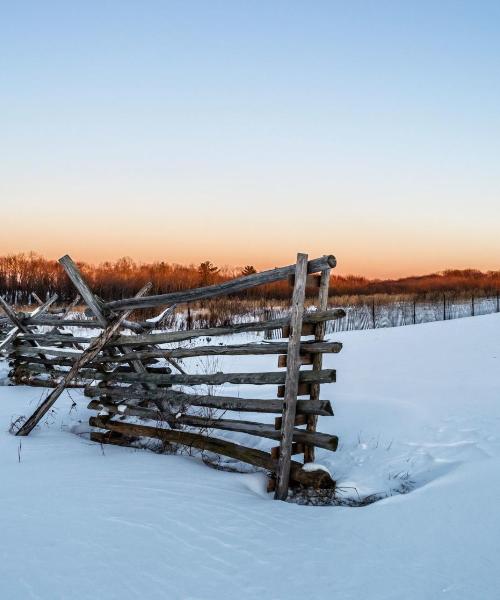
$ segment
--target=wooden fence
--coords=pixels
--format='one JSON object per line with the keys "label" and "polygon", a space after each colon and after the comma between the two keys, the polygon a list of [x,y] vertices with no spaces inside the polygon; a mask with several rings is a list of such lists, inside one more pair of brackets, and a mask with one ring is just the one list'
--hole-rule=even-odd
{"label": "wooden fence", "polygon": [[[239,278],[225,283],[171,294],[148,296],[149,286],[145,286],[134,298],[105,303],[93,294],[73,261],[67,256],[59,260],[93,316],[87,320],[71,317],[72,306],[56,314],[48,313],[56,298],[49,299],[29,315],[19,315],[0,298],[1,303],[12,326],[0,343],[0,351],[9,351],[14,383],[48,386],[54,388],[31,416],[20,425],[17,435],[28,435],[68,386],[85,386],[85,395],[90,398],[89,408],[97,412],[90,419],[92,441],[131,446],[137,439],[150,438],[166,446],[181,446],[228,457],[264,469],[269,475],[269,491],[274,490],[276,499],[286,499],[290,485],[334,489],[335,483],[326,470],[304,467],[304,463],[314,463],[316,447],[336,451],[338,437],[317,431],[318,416],[333,416],[331,402],[320,398],[320,384],[335,382],[336,371],[322,368],[323,354],[340,352],[342,345],[324,340],[326,322],[346,316],[343,310],[326,310],[330,272],[336,261],[331,255],[308,261],[307,255],[299,253],[296,264]],[[287,278],[294,287],[290,317],[228,326],[181,331],[151,331],[159,324],[128,320],[133,310],[176,305],[225,295]],[[279,370],[262,372],[187,373],[179,361],[191,357],[277,355]],[[200,386],[218,386],[227,383],[233,384],[277,386],[276,400],[217,395],[192,390]],[[188,347],[163,347],[167,344],[253,332],[266,332],[281,331],[282,341],[242,343],[204,343]],[[276,441],[276,446],[268,452],[215,436],[216,431],[236,432]],[[226,418],[225,411],[275,415],[275,423]],[[318,291],[317,311],[304,312],[305,286],[315,286]],[[84,334],[88,327],[100,331],[99,335]],[[189,387],[189,393],[172,386]]]}

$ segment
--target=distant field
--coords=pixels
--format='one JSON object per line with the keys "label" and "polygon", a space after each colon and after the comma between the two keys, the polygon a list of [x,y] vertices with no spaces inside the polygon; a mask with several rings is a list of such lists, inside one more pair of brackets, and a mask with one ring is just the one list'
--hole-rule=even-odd
{"label": "distant field", "polygon": [[[456,296],[446,295],[416,298],[412,296],[382,294],[374,296],[363,295],[330,297],[329,308],[340,307],[346,309],[346,318],[327,323],[327,333],[378,328],[394,327],[475,316],[499,312],[500,300],[498,296]],[[271,300],[266,298],[245,300],[234,298],[222,298],[197,304],[188,307],[180,306],[165,324],[166,328],[187,329],[206,327],[223,326],[253,320],[275,319],[289,314],[289,303],[285,299]],[[153,317],[158,311],[141,311],[132,316],[138,319]],[[74,310],[84,319],[85,306],[77,306]],[[10,326],[0,311],[0,328]],[[21,305],[16,310],[27,312],[33,310],[33,306]],[[269,339],[279,337],[279,331],[269,333]],[[313,306],[312,301],[308,299],[308,305]]]}

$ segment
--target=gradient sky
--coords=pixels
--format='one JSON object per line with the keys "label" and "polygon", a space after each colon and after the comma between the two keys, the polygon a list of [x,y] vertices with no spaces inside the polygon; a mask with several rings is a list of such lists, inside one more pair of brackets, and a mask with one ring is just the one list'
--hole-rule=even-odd
{"label": "gradient sky", "polygon": [[55,258],[69,252],[75,259],[97,261],[128,255],[136,259],[193,262],[210,259],[217,264],[271,266],[292,263],[297,251],[336,254],[340,271],[376,276],[397,276],[455,267],[500,268],[500,1],[311,2],[260,0],[144,1],[0,2],[0,254],[33,250]]}

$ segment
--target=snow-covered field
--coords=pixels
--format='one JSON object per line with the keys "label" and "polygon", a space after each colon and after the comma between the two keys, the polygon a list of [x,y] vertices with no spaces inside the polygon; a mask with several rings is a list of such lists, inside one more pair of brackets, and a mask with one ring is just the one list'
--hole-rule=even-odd
{"label": "snow-covered field", "polygon": [[[28,438],[18,439],[7,432],[13,417],[31,412],[42,392],[34,388],[2,386],[0,394],[0,599],[107,599],[305,599],[432,600],[437,598],[491,600],[500,598],[500,316],[493,315],[407,327],[338,333],[333,338],[345,342],[342,354],[326,357],[326,366],[338,369],[337,384],[322,387],[322,396],[332,400],[336,417],[320,419],[320,429],[340,435],[338,453],[318,452],[318,460],[332,472],[345,499],[376,495],[385,498],[365,507],[310,507],[273,501],[265,492],[265,477],[258,473],[242,475],[212,470],[196,459],[93,444],[86,437],[88,414],[82,393],[74,390],[60,400],[50,418]],[[275,358],[266,357],[267,363],[252,364],[252,368],[274,367]],[[262,388],[260,394],[271,398],[273,392]]]}

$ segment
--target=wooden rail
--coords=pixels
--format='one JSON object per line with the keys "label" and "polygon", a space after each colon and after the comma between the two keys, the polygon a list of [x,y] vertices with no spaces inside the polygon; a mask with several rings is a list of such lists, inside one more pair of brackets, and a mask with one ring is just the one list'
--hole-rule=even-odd
{"label": "wooden rail", "polygon": [[[104,409],[112,414],[135,416],[148,420],[158,422],[164,421],[175,428],[183,425],[206,430],[217,429],[244,433],[276,440],[280,440],[280,432],[275,430],[274,425],[251,421],[246,421],[213,417],[202,417],[194,415],[176,413],[170,410],[165,411],[134,406],[121,406],[108,402],[92,401],[87,408],[100,411]],[[305,431],[297,428],[293,428],[293,441],[300,443],[312,445],[333,451],[337,450],[338,442],[337,436],[314,432]]]}
{"label": "wooden rail", "polygon": [[[194,330],[130,335],[121,335],[113,340],[114,345],[129,346],[136,346],[152,344],[161,344],[185,341],[201,337],[213,337],[280,329],[290,324],[290,316],[277,319],[262,321],[258,321],[224,327],[199,328]],[[305,313],[303,319],[303,324],[314,324],[324,321],[330,321],[345,317],[345,312],[342,308],[323,311],[317,311]],[[20,335],[20,340],[30,340],[50,344],[67,341],[67,337],[59,335],[29,334]],[[92,337],[75,336],[74,339],[81,343],[90,343],[96,338]]]}
{"label": "wooden rail", "polygon": [[[272,342],[270,343],[249,343],[245,344],[201,346],[189,348],[181,348],[150,350],[141,350],[130,352],[117,356],[99,356],[95,362],[104,363],[126,362],[134,358],[143,360],[168,357],[175,358],[187,358],[191,357],[225,355],[238,356],[287,354],[287,342]],[[335,342],[317,342],[301,341],[300,354],[306,356],[310,354],[337,353],[341,351],[342,344]],[[74,360],[80,352],[69,349],[62,349],[47,347],[43,347],[45,354]],[[14,348],[13,354],[20,356],[28,357],[39,353],[32,347],[21,343]],[[64,363],[66,366],[71,363]]]}
{"label": "wooden rail", "polygon": [[[107,382],[116,380],[116,372],[120,373],[120,381],[126,383],[145,383],[167,385],[198,386],[202,385],[219,386],[227,383],[241,385],[285,385],[287,373],[278,371],[260,372],[193,374],[178,373],[168,374],[156,374],[152,372],[128,372],[127,370],[104,372],[88,368],[83,368],[81,361],[76,361],[73,366],[78,363],[78,373],[81,379],[93,379]],[[336,371],[332,369],[325,369],[319,372],[311,371],[301,371],[297,380],[301,383],[332,383],[336,381]],[[24,370],[36,373],[49,372],[43,365],[27,364]],[[88,367],[88,362],[84,366]]]}
{"label": "wooden rail", "polygon": [[[130,298],[107,303],[106,308],[111,311],[144,308],[149,308],[166,305],[198,301],[240,292],[258,286],[285,280],[292,275],[295,275],[296,264],[240,277],[224,283],[185,291],[158,295],[142,299]],[[309,261],[307,265],[307,273],[315,273],[336,267],[336,260],[334,256],[328,255]]]}
{"label": "wooden rail", "polygon": [[[122,403],[130,404],[131,400],[151,400],[159,410],[174,410],[178,413],[184,407],[195,406],[206,407],[221,410],[228,411],[282,414],[284,401],[279,399],[256,399],[228,396],[188,393],[167,388],[154,391],[146,391],[141,388],[118,386],[86,386],[85,395],[92,398],[103,397]],[[328,416],[334,416],[330,401],[326,400],[309,401],[297,399],[296,414],[310,414]],[[92,409],[97,405],[92,404]]]}

